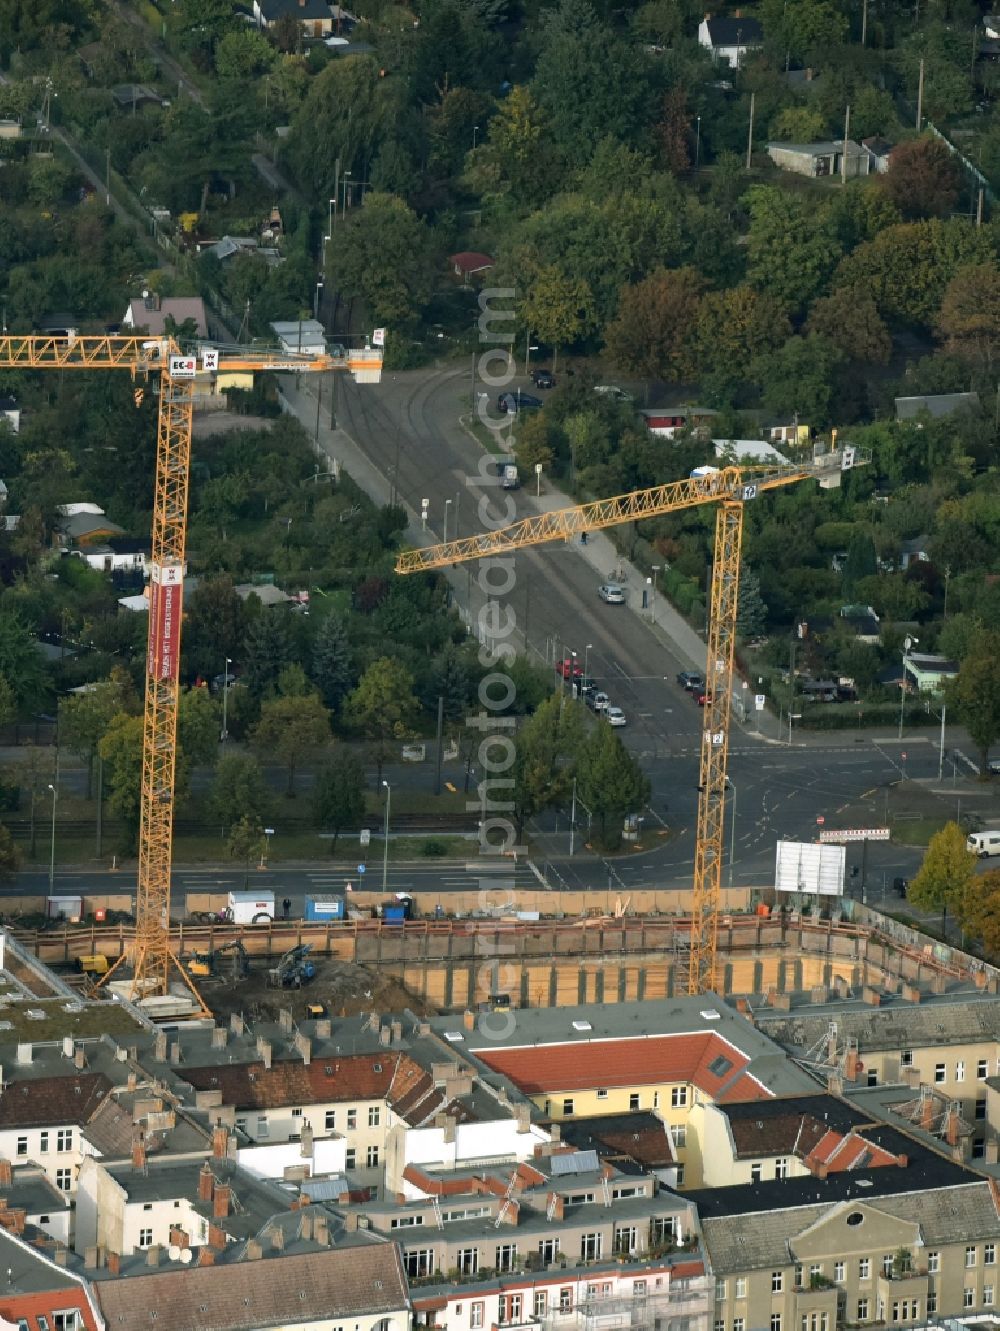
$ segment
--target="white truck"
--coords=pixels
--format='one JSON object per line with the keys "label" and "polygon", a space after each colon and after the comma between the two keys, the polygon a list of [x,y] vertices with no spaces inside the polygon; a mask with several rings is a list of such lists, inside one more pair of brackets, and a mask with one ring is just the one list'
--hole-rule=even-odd
{"label": "white truck", "polygon": [[230,921],[236,924],[270,923],[275,918],[275,900],[273,892],[229,891],[226,914]]}
{"label": "white truck", "polygon": [[504,462],[499,465],[502,489],[507,490],[513,490],[519,488],[519,480],[517,466],[512,462]]}

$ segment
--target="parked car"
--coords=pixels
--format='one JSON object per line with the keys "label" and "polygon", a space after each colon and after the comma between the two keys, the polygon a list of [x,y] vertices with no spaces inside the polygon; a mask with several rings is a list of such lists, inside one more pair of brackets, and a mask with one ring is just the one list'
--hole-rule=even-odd
{"label": "parked car", "polygon": [[1000,775],[1000,759],[992,759],[987,763],[987,768],[990,775]]}
{"label": "parked car", "polygon": [[607,720],[612,727],[624,727],[627,723],[627,719],[625,714],[621,708],[614,706],[608,706],[605,710],[605,716]]}
{"label": "parked car", "polygon": [[513,414],[523,411],[539,409],[544,405],[540,398],[521,392],[506,391],[499,394],[497,401],[497,410],[502,413]]}
{"label": "parked car", "polygon": [[606,692],[602,691],[598,691],[587,697],[588,704],[595,712],[603,712],[609,707],[609,698]]}
{"label": "parked car", "polygon": [[687,691],[691,692],[704,690],[704,681],[703,677],[700,673],[691,671],[681,671],[676,678],[679,685]]}
{"label": "parked car", "polygon": [[602,395],[610,397],[614,400],[620,402],[631,402],[633,399],[631,395],[617,386],[609,385],[596,385],[593,391]]}
{"label": "parked car", "polygon": [[557,673],[561,675],[563,679],[571,679],[578,680],[582,678],[583,673],[582,668],[574,658],[566,658],[557,662],[555,668]]}
{"label": "parked car", "polygon": [[586,697],[596,692],[597,688],[596,681],[589,677],[581,677],[577,682],[579,696]]}
{"label": "parked car", "polygon": [[906,899],[908,891],[908,879],[901,877],[897,877],[893,879],[893,890],[897,896]]}
{"label": "parked car", "polygon": [[703,707],[709,704],[713,701],[713,695],[709,692],[701,691],[696,694],[696,699],[699,706]]}
{"label": "parked car", "polygon": [[543,369],[537,369],[531,372],[531,380],[537,388],[545,390],[554,388],[556,385],[556,380],[553,374],[549,370]]}
{"label": "parked car", "polygon": [[625,589],[616,583],[607,583],[600,586],[598,590],[598,594],[603,601],[609,604],[624,604],[626,600]]}

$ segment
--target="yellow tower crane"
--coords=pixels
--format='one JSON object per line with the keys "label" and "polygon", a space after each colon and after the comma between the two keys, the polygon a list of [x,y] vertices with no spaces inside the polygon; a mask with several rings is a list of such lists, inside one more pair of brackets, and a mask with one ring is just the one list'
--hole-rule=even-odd
{"label": "yellow tower crane", "polygon": [[137,1000],[168,994],[171,969],[186,984],[203,1012],[204,1004],[172,950],[170,940],[170,902],[180,650],[194,390],[199,373],[348,370],[359,382],[379,382],[382,359],[381,349],[351,350],[345,357],[311,356],[240,347],[227,349],[202,347],[197,356],[186,354],[172,338],[141,336],[49,336],[33,335],[0,335],[0,368],[35,370],[126,370],[137,378],[159,377],[159,405],[150,566],[147,665],[144,716],[135,943],[120,959],[130,959],[132,974],[130,996]]}
{"label": "yellow tower crane", "polygon": [[503,555],[522,548],[556,540],[569,540],[581,533],[646,519],[710,503],[717,503],[706,670],[706,701],[701,739],[699,794],[689,956],[686,986],[691,995],[717,987],[717,941],[721,884],[727,764],[744,506],[762,493],[815,477],[825,489],[839,486],[842,473],[863,461],[852,445],[817,456],[803,465],[700,468],[687,479],[594,502],[539,514],[490,532],[401,553],[395,566],[400,575],[441,568],[455,563]]}

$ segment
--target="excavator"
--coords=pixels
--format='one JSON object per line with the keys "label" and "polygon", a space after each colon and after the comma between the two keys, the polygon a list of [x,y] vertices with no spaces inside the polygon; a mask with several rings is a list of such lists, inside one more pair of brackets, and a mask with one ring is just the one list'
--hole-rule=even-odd
{"label": "excavator", "polygon": [[248,953],[239,939],[235,939],[214,950],[191,953],[183,960],[188,974],[192,979],[229,978],[235,981],[246,978],[250,970],[250,962]]}
{"label": "excavator", "polygon": [[277,965],[270,970],[269,975],[271,984],[277,987],[289,988],[290,987],[299,988],[313,979],[316,973],[315,964],[308,958],[312,948],[312,944],[298,944],[287,951],[280,959]]}

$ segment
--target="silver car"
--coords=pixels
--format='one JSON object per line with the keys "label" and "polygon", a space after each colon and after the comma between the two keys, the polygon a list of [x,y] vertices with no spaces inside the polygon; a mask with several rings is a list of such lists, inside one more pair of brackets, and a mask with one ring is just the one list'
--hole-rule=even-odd
{"label": "silver car", "polygon": [[614,706],[608,706],[605,710],[605,717],[612,727],[624,727],[627,723],[627,719],[625,714],[621,708]]}
{"label": "silver car", "polygon": [[626,599],[625,589],[617,583],[607,583],[600,586],[598,590],[599,597],[606,603],[611,604],[624,604]]}

